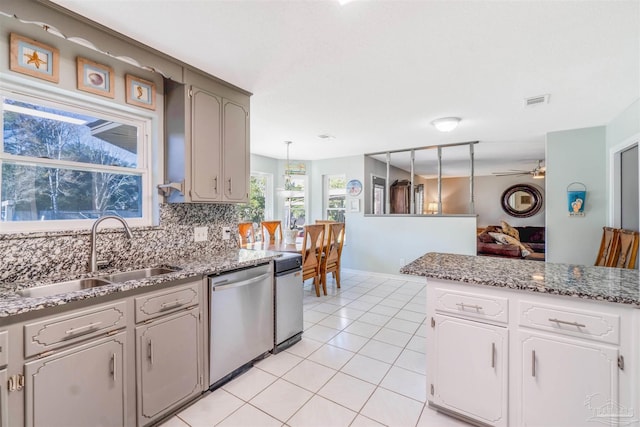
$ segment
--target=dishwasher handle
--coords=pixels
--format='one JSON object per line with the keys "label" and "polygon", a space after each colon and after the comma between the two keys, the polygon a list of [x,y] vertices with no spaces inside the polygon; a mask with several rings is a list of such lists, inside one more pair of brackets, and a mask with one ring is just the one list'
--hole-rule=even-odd
{"label": "dishwasher handle", "polygon": [[245,286],[260,282],[270,277],[273,273],[269,272],[268,273],[242,281],[229,283],[228,280],[223,280],[216,283],[212,281],[211,286],[212,291],[218,291]]}

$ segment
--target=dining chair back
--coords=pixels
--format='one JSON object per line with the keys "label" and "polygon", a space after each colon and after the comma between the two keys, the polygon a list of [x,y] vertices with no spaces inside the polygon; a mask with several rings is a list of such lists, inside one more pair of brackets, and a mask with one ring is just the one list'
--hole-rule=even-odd
{"label": "dining chair back", "polygon": [[614,252],[617,245],[618,235],[617,229],[610,227],[605,226],[603,229],[603,233],[600,246],[595,264],[595,266],[611,266],[613,259]]}
{"label": "dining chair back", "polygon": [[333,222],[335,223],[328,224],[329,232],[326,244],[325,243],[323,256],[321,264],[321,270],[320,274],[322,287],[325,295],[327,295],[326,287],[327,279],[327,273],[332,273],[335,279],[337,288],[340,288],[340,265],[341,255],[343,247],[345,234],[345,223]]}
{"label": "dining chair back", "polygon": [[[281,220],[275,221],[262,221],[261,226],[262,240],[267,242],[266,238],[268,235],[269,241],[273,242],[276,240],[282,240],[283,236],[282,233],[282,229]],[[268,231],[265,236],[265,230]]]}
{"label": "dining chair back", "polygon": [[[334,224],[338,222],[337,221],[331,220],[317,220],[316,219],[315,224],[321,224],[323,225],[325,229],[324,236],[324,242],[322,242],[323,247],[325,245],[329,235],[329,228],[330,224]],[[318,245],[320,245],[320,242],[318,242]]]}
{"label": "dining chair back", "polygon": [[614,248],[614,255],[611,264],[612,267],[621,268],[634,269],[635,267],[638,250],[639,237],[639,233],[636,231],[621,229],[618,232],[618,240],[616,245]]}
{"label": "dining chair back", "polygon": [[304,226],[304,234],[302,248],[301,252],[302,256],[303,281],[312,278],[318,298],[320,295],[320,287],[321,283],[320,278],[320,272],[322,257],[322,247],[316,243],[324,240],[324,225],[318,224]]}
{"label": "dining chair back", "polygon": [[255,237],[253,223],[251,222],[242,222],[238,224],[238,228],[239,240],[240,245],[251,243],[255,242]]}

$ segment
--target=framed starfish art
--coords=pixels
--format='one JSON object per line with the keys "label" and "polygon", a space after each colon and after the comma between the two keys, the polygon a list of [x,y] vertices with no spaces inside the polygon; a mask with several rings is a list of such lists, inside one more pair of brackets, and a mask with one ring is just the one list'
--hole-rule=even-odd
{"label": "framed starfish art", "polygon": [[59,50],[55,48],[34,40],[12,33],[10,35],[10,69],[16,72],[28,75],[56,83],[59,83]]}

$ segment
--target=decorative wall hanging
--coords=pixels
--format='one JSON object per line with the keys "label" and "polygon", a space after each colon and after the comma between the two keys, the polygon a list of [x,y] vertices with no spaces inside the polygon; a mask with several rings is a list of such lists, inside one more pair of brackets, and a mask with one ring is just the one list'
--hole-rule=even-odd
{"label": "decorative wall hanging", "polygon": [[567,188],[568,206],[569,216],[583,216],[586,214],[584,212],[586,200],[586,192],[587,190],[586,185],[580,182],[573,182],[568,185]]}
{"label": "decorative wall hanging", "polygon": [[355,179],[348,181],[346,188],[347,194],[354,197],[359,195],[362,191],[362,184],[359,180]]}
{"label": "decorative wall hanging", "polygon": [[115,98],[114,81],[114,72],[112,67],[97,63],[82,57],[77,57],[77,86],[79,90],[111,98]]}
{"label": "decorative wall hanging", "polygon": [[55,48],[25,37],[12,33],[10,35],[10,70],[52,82],[59,83],[59,50]]}
{"label": "decorative wall hanging", "polygon": [[128,104],[134,105],[152,110],[156,110],[156,88],[155,83],[127,74],[125,76],[126,95],[125,99]]}

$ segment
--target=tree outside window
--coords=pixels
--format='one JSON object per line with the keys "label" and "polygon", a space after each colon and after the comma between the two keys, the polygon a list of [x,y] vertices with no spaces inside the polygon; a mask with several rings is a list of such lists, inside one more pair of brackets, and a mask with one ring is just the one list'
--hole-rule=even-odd
{"label": "tree outside window", "polygon": [[326,219],[341,222],[345,222],[346,202],[346,179],[345,175],[327,175],[325,181],[325,195],[326,215]]}

